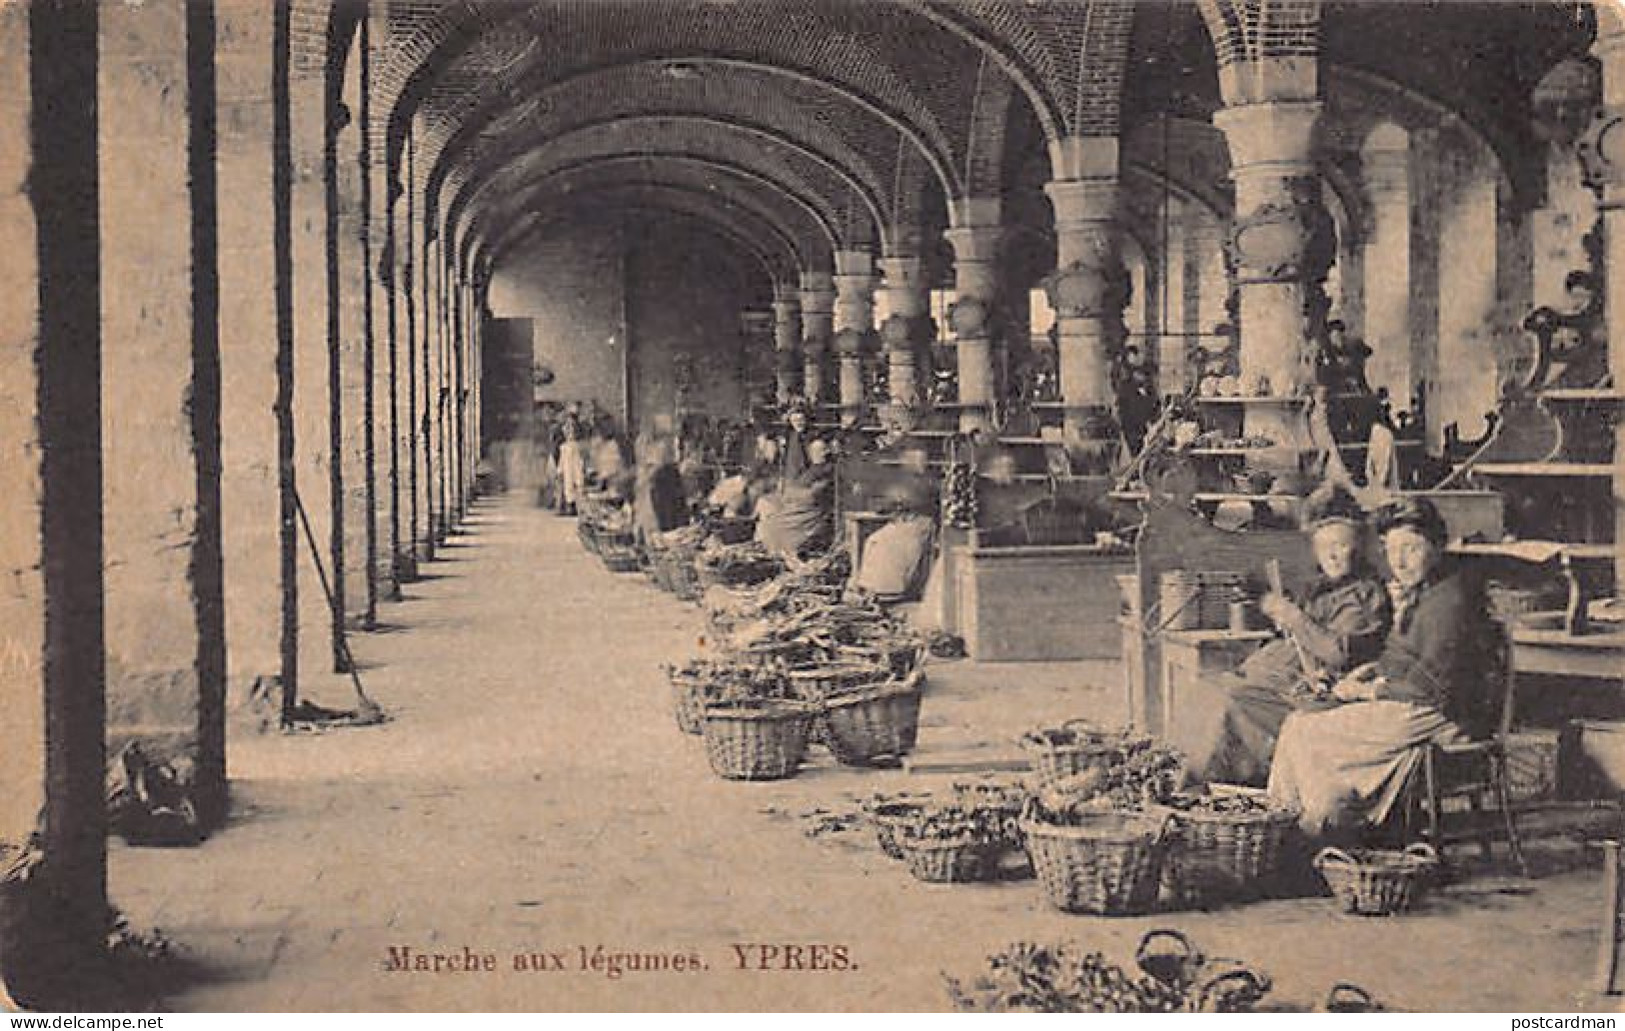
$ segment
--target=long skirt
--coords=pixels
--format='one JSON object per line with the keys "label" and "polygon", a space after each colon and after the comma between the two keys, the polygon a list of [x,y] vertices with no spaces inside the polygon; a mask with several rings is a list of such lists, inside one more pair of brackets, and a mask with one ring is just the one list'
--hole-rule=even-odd
{"label": "long skirt", "polygon": [[1380,826],[1392,813],[1422,757],[1421,749],[1431,742],[1447,742],[1464,738],[1462,730],[1435,708],[1398,701],[1380,700],[1350,703],[1326,711],[1293,713],[1282,725],[1268,782],[1269,796],[1302,809],[1301,826],[1311,838],[1353,828],[1362,822]]}
{"label": "long skirt", "polygon": [[1185,755],[1189,774],[1194,781],[1265,786],[1281,725],[1296,708],[1285,692],[1275,686],[1255,683],[1234,674],[1221,674],[1182,686],[1167,721],[1166,738]]}

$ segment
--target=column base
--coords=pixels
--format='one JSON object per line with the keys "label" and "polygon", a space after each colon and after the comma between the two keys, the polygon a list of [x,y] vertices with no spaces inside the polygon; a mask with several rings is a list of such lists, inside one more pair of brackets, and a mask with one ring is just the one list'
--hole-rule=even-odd
{"label": "column base", "polygon": [[418,562],[415,554],[409,550],[404,550],[396,553],[393,560],[393,581],[396,586],[396,601],[400,598],[400,586],[409,583],[417,582],[419,576]]}
{"label": "column base", "polygon": [[102,901],[102,892],[76,883],[91,875],[54,870],[48,860],[31,869],[27,878],[0,884],[0,1001],[9,1010],[16,1008],[42,1012],[80,1010],[104,1011],[128,1008],[128,1000],[98,998],[114,992],[107,948],[109,937],[115,930],[110,909]]}

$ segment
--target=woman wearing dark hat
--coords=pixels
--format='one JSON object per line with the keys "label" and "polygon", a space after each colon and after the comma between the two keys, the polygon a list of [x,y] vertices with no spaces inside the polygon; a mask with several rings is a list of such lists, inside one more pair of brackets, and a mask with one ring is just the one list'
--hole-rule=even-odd
{"label": "woman wearing dark hat", "polygon": [[1336,682],[1332,693],[1342,704],[1326,711],[1294,713],[1283,725],[1268,783],[1270,795],[1302,808],[1301,826],[1313,837],[1338,836],[1384,822],[1400,798],[1426,744],[1484,733],[1493,717],[1484,687],[1494,640],[1480,590],[1463,573],[1446,570],[1442,563],[1448,536],[1443,518],[1427,499],[1401,498],[1379,510],[1376,520],[1392,578],[1388,584],[1394,623],[1376,659],[1355,668]]}
{"label": "woman wearing dark hat", "polygon": [[1264,595],[1259,605],[1283,635],[1257,651],[1234,672],[1190,687],[1169,716],[1168,737],[1188,758],[1190,773],[1199,780],[1262,786],[1269,775],[1277,736],[1284,720],[1297,709],[1328,704],[1328,687],[1346,671],[1377,656],[1388,627],[1388,599],[1380,580],[1361,557],[1363,514],[1355,500],[1341,489],[1326,488],[1307,499],[1303,521],[1321,572],[1298,603],[1275,592]]}

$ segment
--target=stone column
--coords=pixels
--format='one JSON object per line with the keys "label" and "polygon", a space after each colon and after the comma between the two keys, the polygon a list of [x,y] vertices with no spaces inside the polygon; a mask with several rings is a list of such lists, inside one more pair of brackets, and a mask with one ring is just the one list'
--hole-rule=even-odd
{"label": "stone column", "polygon": [[1238,292],[1241,375],[1244,391],[1253,392],[1262,383],[1270,396],[1289,396],[1306,391],[1314,382],[1311,342],[1324,327],[1321,286],[1336,252],[1335,230],[1320,202],[1320,184],[1311,153],[1312,135],[1321,110],[1320,102],[1307,99],[1266,99],[1232,104],[1214,115],[1214,124],[1225,133],[1230,152],[1237,204],[1230,245]]}
{"label": "stone column", "polygon": [[1411,238],[1412,206],[1410,145],[1408,137],[1396,126],[1384,125],[1371,132],[1361,151],[1362,175],[1369,205],[1371,230],[1364,244],[1366,266],[1381,273],[1367,278],[1365,289],[1365,339],[1372,352],[1367,378],[1373,389],[1387,387],[1396,412],[1407,408],[1414,386],[1411,350],[1410,304],[1412,243]]}
{"label": "stone column", "polygon": [[1076,138],[1062,141],[1052,156],[1052,165],[1064,174],[1044,186],[1054,211],[1057,246],[1057,270],[1045,281],[1049,299],[1057,318],[1060,384],[1064,403],[1064,434],[1076,466],[1089,473],[1105,473],[1115,450],[1109,355],[1121,343],[1128,277],[1119,257],[1116,219],[1118,195],[1116,139],[1104,138]]}
{"label": "stone column", "polygon": [[[335,120],[334,158],[335,234],[331,250],[335,265],[332,332],[329,380],[333,398],[333,443],[334,529],[332,541],[334,589],[341,594],[343,620],[350,626],[370,625],[376,616],[369,567],[368,377],[368,341],[366,321],[367,261],[363,248],[362,170],[358,163],[361,130],[350,107],[340,103]],[[346,96],[358,94],[360,63],[352,59],[347,70]]]}
{"label": "stone column", "polygon": [[871,348],[873,333],[873,295],[875,285],[872,256],[866,251],[839,251],[834,254],[836,273],[833,278],[836,290],[833,325],[835,333],[833,341],[839,364],[839,396],[842,423],[849,425],[861,422],[865,404],[862,362],[864,356]]}
{"label": "stone column", "polygon": [[[326,76],[323,67],[294,62],[290,80],[293,363],[294,474],[296,489],[331,584],[332,575],[334,422],[331,351],[329,248],[337,244],[328,221]],[[342,665],[334,631],[334,614],[322,589],[310,543],[296,516],[296,568],[300,650],[312,669]]]}
{"label": "stone column", "polygon": [[[1625,13],[1615,4],[1595,4],[1598,36],[1593,51],[1601,64],[1603,106],[1585,135],[1583,152],[1591,181],[1599,184],[1604,241],[1604,288],[1603,309],[1608,329],[1609,367],[1616,394],[1625,386],[1625,335],[1620,332],[1621,320],[1625,320]],[[1625,590],[1625,417],[1615,422],[1613,487],[1615,556],[1614,569],[1616,591]]]}
{"label": "stone column", "polygon": [[955,253],[955,300],[948,317],[954,334],[959,390],[961,432],[969,432],[991,428],[999,400],[992,336],[998,277],[997,259],[1002,236],[998,198],[972,198],[961,203],[959,226],[943,233]]}
{"label": "stone column", "polygon": [[276,406],[277,309],[274,291],[267,287],[277,279],[272,185],[274,116],[272,90],[273,19],[269,10],[248,5],[217,6],[216,59],[218,104],[217,176],[223,192],[232,200],[218,208],[221,337],[230,344],[221,348],[222,506],[228,682],[233,693],[241,694],[279,674],[283,589]]}
{"label": "stone column", "polygon": [[881,260],[887,305],[890,314],[880,330],[888,361],[890,420],[910,428],[917,419],[921,402],[918,368],[921,350],[929,334],[929,298],[921,258],[914,256],[895,256]]}
{"label": "stone column", "polygon": [[[7,735],[0,753],[0,843],[8,863],[37,831],[44,861],[7,902],[0,928],[0,987],[34,1008],[55,1009],[46,984],[33,992],[30,975],[72,979],[76,963],[101,956],[106,936],[106,823],[104,801],[104,684],[100,299],[97,212],[97,22],[105,7],[62,0],[0,5],[0,164],[0,249],[7,274],[0,276],[0,436],[7,458],[0,462],[0,542],[0,617],[5,628],[0,697]],[[26,898],[30,920],[11,907]]]}
{"label": "stone column", "polygon": [[[175,761],[189,783],[200,817],[211,827],[223,817],[225,805],[224,701],[226,662],[223,618],[220,489],[220,385],[214,167],[213,8],[195,10],[183,0],[155,0],[101,9],[98,101],[103,338],[117,342],[103,354],[106,513],[108,750],[113,756],[134,743],[155,759]],[[188,35],[205,32],[208,38],[189,48]]]}
{"label": "stone column", "polygon": [[813,271],[800,273],[801,343],[803,366],[803,391],[809,403],[816,405],[823,402],[825,363],[832,347],[835,294],[833,279],[828,272]]}
{"label": "stone column", "polygon": [[414,545],[415,463],[414,427],[415,399],[415,364],[413,358],[413,329],[415,322],[412,282],[411,239],[405,213],[404,187],[399,178],[390,179],[386,171],[386,252],[383,268],[388,274],[387,312],[389,351],[387,364],[390,378],[388,413],[391,435],[391,523],[392,569],[397,585],[417,579],[417,560]]}
{"label": "stone column", "polygon": [[797,396],[809,392],[802,380],[800,361],[797,349],[801,334],[800,304],[794,291],[788,285],[776,284],[774,290],[775,298],[773,302],[776,387],[776,400],[781,407]]}

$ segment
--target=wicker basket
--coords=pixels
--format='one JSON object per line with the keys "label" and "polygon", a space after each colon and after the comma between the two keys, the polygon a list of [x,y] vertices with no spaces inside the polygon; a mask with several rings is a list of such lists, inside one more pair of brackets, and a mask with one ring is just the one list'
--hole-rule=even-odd
{"label": "wicker basket", "polygon": [[883,853],[891,858],[901,860],[906,856],[899,841],[913,825],[925,808],[926,802],[897,800],[875,804],[865,809],[875,828],[877,841]]}
{"label": "wicker basket", "polygon": [[1421,896],[1428,880],[1438,867],[1439,861],[1436,851],[1426,843],[1417,843],[1399,852],[1373,850],[1349,852],[1334,848],[1323,849],[1315,858],[1314,865],[1347,912],[1363,915],[1389,915],[1408,910]]}
{"label": "wicker basket", "polygon": [[723,517],[710,520],[708,526],[709,532],[724,544],[732,545],[747,542],[754,538],[756,523],[755,517]]}
{"label": "wicker basket", "polygon": [[[1256,897],[1280,870],[1285,848],[1296,828],[1300,813],[1296,810],[1274,804],[1266,811],[1246,813],[1221,813],[1155,808],[1170,815],[1172,826],[1163,868],[1163,881],[1178,905],[1203,906]],[[1224,793],[1263,797],[1265,793],[1256,789],[1226,787]]]}
{"label": "wicker basket", "polygon": [[675,668],[668,668],[668,679],[672,689],[674,715],[679,729],[686,734],[698,735],[702,733],[703,713],[703,683],[697,675]]}
{"label": "wicker basket", "polygon": [[731,588],[755,586],[776,576],[783,570],[782,562],[772,559],[764,559],[756,561],[735,564],[723,570],[696,560],[695,567],[699,583],[703,588],[720,587]]}
{"label": "wicker basket", "polygon": [[598,550],[597,535],[591,524],[584,520],[578,519],[576,526],[577,535],[584,548],[590,553],[597,554]]}
{"label": "wicker basket", "polygon": [[1078,739],[1070,744],[1042,744],[1024,738],[1021,743],[1028,755],[1036,786],[1040,788],[1048,787],[1063,779],[1094,768],[1105,768],[1122,752],[1122,736],[1097,727],[1087,721],[1073,720],[1063,724],[1061,729],[1075,732]]}
{"label": "wicker basket", "polygon": [[1103,915],[1123,915],[1145,912],[1156,902],[1169,822],[1164,817],[1148,814],[1108,811],[1087,819],[1082,826],[1058,826],[1027,818],[1019,823],[1036,873],[1050,902],[1064,912]]}
{"label": "wicker basket", "polygon": [[791,701],[772,701],[749,706],[706,706],[703,711],[702,728],[708,759],[713,770],[721,778],[734,780],[769,780],[793,777],[803,760],[816,711],[813,706]]}
{"label": "wicker basket", "polygon": [[629,532],[617,532],[598,530],[595,534],[597,545],[597,553],[606,569],[616,573],[638,572],[642,565],[641,551],[633,534]]}
{"label": "wicker basket", "polygon": [[660,561],[661,573],[665,587],[677,598],[684,601],[698,601],[704,592],[693,563],[693,553],[685,550],[670,549],[662,553]]}
{"label": "wicker basket", "polygon": [[994,846],[974,836],[948,838],[920,837],[909,834],[905,831],[894,839],[900,849],[912,875],[919,880],[936,883],[962,883],[988,880],[996,877],[999,868]]}
{"label": "wicker basket", "polygon": [[917,740],[922,692],[922,676],[915,674],[905,680],[831,698],[825,702],[821,721],[825,729],[824,742],[841,765],[868,766],[883,758],[899,759],[913,750]]}

